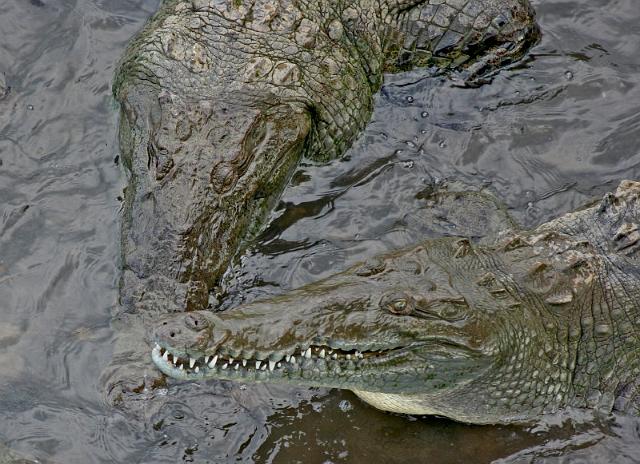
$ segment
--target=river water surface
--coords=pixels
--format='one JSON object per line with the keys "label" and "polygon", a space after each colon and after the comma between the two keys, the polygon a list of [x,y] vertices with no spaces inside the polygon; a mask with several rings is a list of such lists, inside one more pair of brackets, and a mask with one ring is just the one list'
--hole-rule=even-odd
{"label": "river water surface", "polygon": [[[117,108],[109,91],[115,64],[128,40],[157,8],[158,0],[1,0],[0,5],[0,80],[11,88],[0,104],[0,442],[45,462],[72,463],[274,462],[289,463],[450,463],[523,462],[623,463],[640,462],[640,421],[627,417],[596,417],[578,411],[529,427],[472,427],[437,418],[420,418],[380,413],[344,391],[209,381],[201,384],[176,384],[154,394],[162,397],[162,407],[149,406],[147,416],[134,418],[105,406],[99,375],[110,359],[113,338],[109,319],[117,298],[120,202],[125,177],[117,160]],[[234,266],[231,302],[278,293],[325,276],[373,254],[441,233],[425,224],[423,191],[437,182],[462,183],[497,194],[521,224],[532,227],[614,189],[619,179],[640,179],[640,10],[636,0],[536,0],[543,37],[528,58],[478,89],[463,89],[442,78],[425,78],[424,71],[390,77],[379,96],[371,124],[345,158],[325,165],[302,164],[267,229]]]}

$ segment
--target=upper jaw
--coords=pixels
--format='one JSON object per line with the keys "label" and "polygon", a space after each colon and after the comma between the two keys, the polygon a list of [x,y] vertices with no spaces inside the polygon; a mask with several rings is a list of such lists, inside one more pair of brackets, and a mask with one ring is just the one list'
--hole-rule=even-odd
{"label": "upper jaw", "polygon": [[[257,302],[218,314],[205,311],[170,317],[160,324],[156,332],[157,344],[152,353],[153,362],[166,374],[179,379],[194,380],[209,378],[256,380],[290,380],[300,383],[348,388],[349,381],[344,381],[345,375],[355,377],[363,373],[375,377],[380,372],[389,372],[409,366],[411,370],[447,359],[462,363],[477,358],[480,354],[469,341],[465,329],[441,320],[421,320],[391,315],[372,306],[369,297],[360,299],[358,305],[346,305],[350,310],[340,310],[332,303],[327,306],[327,292],[317,291],[291,295],[267,302]],[[337,378],[344,379],[337,383],[326,382]],[[282,305],[292,308],[286,312]],[[322,375],[325,371],[332,375]]]}

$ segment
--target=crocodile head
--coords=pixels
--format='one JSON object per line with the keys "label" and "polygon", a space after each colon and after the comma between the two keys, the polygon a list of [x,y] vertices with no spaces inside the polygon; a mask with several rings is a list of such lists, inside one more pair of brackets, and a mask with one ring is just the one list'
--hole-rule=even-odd
{"label": "crocodile head", "polygon": [[156,365],[168,376],[189,380],[210,378],[276,382],[349,389],[376,407],[394,412],[441,415],[469,423],[529,422],[569,406],[601,410],[633,410],[637,388],[637,363],[621,364],[638,353],[638,290],[631,284],[640,278],[639,262],[640,183],[625,181],[602,201],[560,217],[533,230],[504,232],[494,241],[475,244],[466,239],[451,237],[425,241],[414,248],[393,252],[278,297],[247,304],[222,313],[195,312],[164,318],[157,327],[152,357]]}
{"label": "crocodile head", "polygon": [[520,308],[504,289],[494,288],[495,283],[478,258],[469,253],[471,245],[466,239],[441,239],[426,242],[415,248],[380,257],[324,280],[271,299],[252,303],[220,313],[195,312],[167,317],[157,325],[152,356],[156,365],[168,376],[184,380],[221,379],[274,382],[350,389],[375,407],[396,412],[442,415],[469,422],[477,422],[465,404],[470,385],[482,385],[523,348],[526,331],[538,325],[535,321],[524,329],[515,327],[524,317],[514,315]]}

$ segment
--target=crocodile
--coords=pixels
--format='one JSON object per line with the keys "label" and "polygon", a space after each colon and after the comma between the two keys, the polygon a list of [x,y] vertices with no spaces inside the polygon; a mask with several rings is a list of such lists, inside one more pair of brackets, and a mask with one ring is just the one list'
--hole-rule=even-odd
{"label": "crocodile", "polygon": [[113,323],[117,335],[112,362],[103,375],[111,403],[124,395],[158,385],[155,369],[149,370],[141,355],[146,349],[145,328],[161,314],[210,308],[230,261],[260,229],[303,155],[314,163],[333,159],[344,153],[367,123],[385,74],[424,67],[426,73],[453,72],[460,85],[476,85],[489,79],[498,69],[521,58],[540,35],[529,0],[164,0],[156,13],[129,45],[117,68],[113,89],[120,106],[119,142],[122,162],[129,177],[123,200],[120,292]]}
{"label": "crocodile", "polygon": [[224,379],[246,382],[268,382],[347,389],[377,408],[398,413],[443,416],[461,422],[477,424],[532,423],[547,415],[571,408],[586,408],[605,414],[615,410],[637,415],[640,399],[640,182],[622,181],[615,192],[594,203],[529,230],[509,227],[491,237],[452,236],[429,239],[411,247],[378,256],[325,279],[269,299],[251,302],[223,312],[201,311],[163,317],[156,325],[152,360],[165,375],[183,380]]}

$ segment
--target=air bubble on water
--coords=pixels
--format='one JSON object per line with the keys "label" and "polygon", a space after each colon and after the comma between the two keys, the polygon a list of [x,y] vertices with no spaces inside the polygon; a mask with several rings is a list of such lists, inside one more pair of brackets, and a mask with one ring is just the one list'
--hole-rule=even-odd
{"label": "air bubble on water", "polygon": [[408,141],[407,140],[406,145],[411,148],[415,148],[416,146],[412,141]]}
{"label": "air bubble on water", "polygon": [[572,80],[574,76],[572,72],[570,71],[566,71],[564,75],[567,80]]}
{"label": "air bubble on water", "polygon": [[407,161],[405,161],[402,163],[403,167],[408,168],[412,168],[414,166],[414,162],[411,160]]}
{"label": "air bubble on water", "polygon": [[447,141],[444,140],[440,141],[439,146],[441,148],[445,148],[446,146],[446,142]]}
{"label": "air bubble on water", "polygon": [[339,408],[342,412],[347,412],[352,410],[353,408],[352,404],[347,400],[341,400],[338,406]]}
{"label": "air bubble on water", "polygon": [[27,104],[27,109],[31,111],[32,110],[34,110],[34,106],[30,104],[28,106]]}
{"label": "air bubble on water", "polygon": [[424,112],[421,112],[421,117],[424,118],[428,117],[429,115],[430,114],[426,111],[422,111]]}
{"label": "air bubble on water", "polygon": [[407,102],[412,103],[414,100],[415,99],[411,96],[407,96],[406,99]]}

